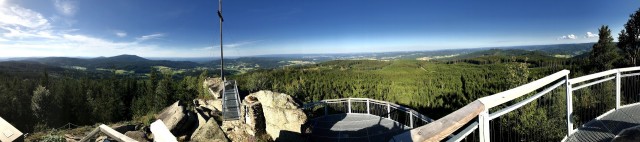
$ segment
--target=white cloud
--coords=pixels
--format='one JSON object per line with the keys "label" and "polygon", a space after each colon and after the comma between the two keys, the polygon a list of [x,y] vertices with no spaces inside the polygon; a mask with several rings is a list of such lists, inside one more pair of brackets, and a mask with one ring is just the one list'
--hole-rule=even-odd
{"label": "white cloud", "polygon": [[166,35],[163,33],[158,33],[154,34],[146,35],[136,38],[138,42],[142,42],[147,40],[156,39],[161,38],[159,37],[163,37]]}
{"label": "white cloud", "polygon": [[570,35],[565,35],[559,38],[558,39],[558,40],[565,39],[569,39],[573,40],[574,39],[578,39],[576,38],[578,37],[573,34],[568,34]]}
{"label": "white cloud", "polygon": [[594,34],[590,32],[588,32],[585,34],[585,38],[595,38],[599,37],[598,34]]}
{"label": "white cloud", "polygon": [[115,31],[115,35],[119,37],[126,37],[127,35],[127,33],[122,31]]}
{"label": "white cloud", "polygon": [[[110,56],[124,54],[137,54],[143,56],[201,56],[207,54],[201,53],[194,53],[177,49],[161,48],[157,45],[142,43],[142,41],[150,40],[160,38],[166,35],[165,33],[152,34],[139,37],[129,41],[114,41],[82,34],[76,34],[77,29],[57,29],[52,26],[52,22],[64,22],[65,17],[59,17],[58,21],[54,20],[56,16],[49,19],[43,17],[41,13],[25,8],[16,5],[12,5],[5,0],[0,0],[0,56],[9,57],[50,56]],[[66,0],[55,0],[54,2],[56,9],[65,16],[73,16],[77,10],[74,2]],[[128,33],[121,31],[114,31],[115,36],[125,37]]]}
{"label": "white cloud", "polygon": [[0,8],[0,27],[23,27],[33,29],[46,29],[50,28],[50,24],[48,20],[43,17],[40,13],[24,8],[17,6],[4,6]]}
{"label": "white cloud", "polygon": [[68,16],[74,16],[77,10],[76,2],[69,0],[54,0],[54,5],[57,11],[63,15]]}

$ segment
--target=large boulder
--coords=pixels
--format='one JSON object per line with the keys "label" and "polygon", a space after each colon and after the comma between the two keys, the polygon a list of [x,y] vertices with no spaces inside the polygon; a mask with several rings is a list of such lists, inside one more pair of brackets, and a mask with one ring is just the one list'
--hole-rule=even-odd
{"label": "large boulder", "polygon": [[217,122],[215,120],[211,119],[210,120],[205,123],[205,124],[198,127],[191,137],[191,141],[196,142],[225,142],[229,141],[226,137],[224,133]]}
{"label": "large boulder", "polygon": [[159,119],[163,121],[165,125],[174,135],[178,136],[187,135],[191,133],[193,129],[194,125],[197,125],[198,119],[195,113],[191,111],[187,111],[184,106],[181,105],[179,100],[170,106],[164,109],[157,115],[157,119]]}
{"label": "large boulder", "polygon": [[148,142],[150,141],[147,137],[146,133],[139,131],[129,131],[125,133],[124,134],[124,135],[135,140],[139,142]]}
{"label": "large boulder", "polygon": [[265,127],[266,129],[265,119],[263,111],[262,104],[253,96],[248,96],[243,100],[241,109],[241,120],[243,120],[245,124],[252,128],[253,128],[255,133],[251,135],[257,136],[266,132]]}
{"label": "large boulder", "polygon": [[221,97],[220,93],[222,90],[224,86],[223,80],[220,78],[207,78],[203,83],[203,87],[207,89],[206,91],[209,91],[215,98],[219,98]]}
{"label": "large boulder", "polygon": [[[264,114],[264,118],[266,127],[266,133],[271,136],[272,139],[277,140],[291,139],[289,134],[294,133],[300,134],[302,125],[307,122],[307,117],[300,107],[300,105],[290,96],[286,94],[269,91],[261,91],[254,93],[250,94],[244,98],[249,100],[256,99],[260,102],[262,109],[262,114]],[[288,134],[286,138],[279,138],[282,133]]]}
{"label": "large boulder", "polygon": [[157,119],[161,119],[162,121],[169,130],[172,130],[177,127],[180,122],[185,116],[185,110],[184,106],[181,106],[179,102],[180,101],[177,101],[170,106],[164,109],[157,115]]}
{"label": "large boulder", "polygon": [[244,142],[251,141],[253,140],[250,140],[255,138],[255,132],[253,128],[248,126],[244,122],[237,120],[233,121],[226,121],[222,122],[222,129],[226,135],[228,139],[234,142]]}

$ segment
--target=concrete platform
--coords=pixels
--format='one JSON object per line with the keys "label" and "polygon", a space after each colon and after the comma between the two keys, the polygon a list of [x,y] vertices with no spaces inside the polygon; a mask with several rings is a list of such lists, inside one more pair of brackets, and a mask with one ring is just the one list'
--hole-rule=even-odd
{"label": "concrete platform", "polygon": [[608,142],[615,137],[618,133],[624,129],[635,126],[640,125],[640,104],[634,104],[630,105],[622,106],[619,110],[615,110],[609,113],[606,113],[600,116],[599,119],[595,119],[585,124],[577,129],[578,130],[568,137],[566,141],[571,142]]}
{"label": "concrete platform", "polygon": [[307,141],[316,142],[337,142],[341,141],[346,142],[387,142],[395,135],[410,130],[410,128],[393,120],[381,117],[375,115],[350,113],[352,114],[338,114],[330,115],[311,120],[305,124],[310,126],[312,131],[307,137]]}

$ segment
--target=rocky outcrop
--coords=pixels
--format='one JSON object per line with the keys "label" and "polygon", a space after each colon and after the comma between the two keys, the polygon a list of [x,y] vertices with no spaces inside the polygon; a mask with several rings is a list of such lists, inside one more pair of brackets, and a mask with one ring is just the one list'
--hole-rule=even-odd
{"label": "rocky outcrop", "polygon": [[179,104],[179,101],[176,102],[170,106],[164,109],[158,114],[156,118],[159,119],[161,119],[169,130],[172,130],[178,126],[181,121],[186,115],[184,111],[185,111],[185,108]]}
{"label": "rocky outcrop", "polygon": [[238,120],[234,121],[224,121],[221,128],[229,139],[230,140],[234,142],[243,142],[250,141],[255,138],[255,133],[254,129],[250,127],[243,122]]}
{"label": "rocky outcrop", "polygon": [[208,120],[205,124],[198,127],[191,137],[191,141],[196,142],[227,142],[228,140],[224,134],[222,130],[216,121],[212,119]]}
{"label": "rocky outcrop", "polygon": [[[271,136],[272,139],[277,140],[295,140],[298,138],[293,138],[295,133],[300,134],[302,125],[307,122],[307,117],[300,107],[300,105],[290,96],[286,94],[279,93],[268,91],[258,91],[260,92],[253,93],[244,98],[247,100],[257,100],[261,105],[265,123],[266,127],[266,133]],[[283,133],[287,134],[287,138],[279,138]]]}
{"label": "rocky outcrop", "polygon": [[266,133],[265,127],[266,129],[265,119],[263,111],[262,104],[253,96],[248,96],[243,100],[241,109],[241,119],[245,124],[254,129],[253,134],[251,135],[257,136],[257,135]]}
{"label": "rocky outcrop", "polygon": [[129,131],[125,133],[124,134],[124,135],[135,140],[139,142],[148,142],[149,140],[147,138],[146,133],[139,131]]}
{"label": "rocky outcrop", "polygon": [[221,99],[213,99],[209,100],[197,99],[193,101],[196,107],[197,105],[196,109],[199,109],[200,111],[204,111],[206,116],[204,117],[209,117],[221,115],[222,105]]}
{"label": "rocky outcrop", "polygon": [[209,91],[215,98],[219,98],[221,97],[220,93],[222,90],[224,86],[222,85],[224,84],[221,78],[207,78],[203,83],[203,87],[208,89],[206,90]]}
{"label": "rocky outcrop", "polygon": [[157,119],[159,119],[163,121],[165,125],[173,134],[177,136],[181,136],[190,135],[197,126],[198,119],[195,112],[186,110],[184,106],[181,105],[179,100],[170,106],[164,109],[157,115]]}

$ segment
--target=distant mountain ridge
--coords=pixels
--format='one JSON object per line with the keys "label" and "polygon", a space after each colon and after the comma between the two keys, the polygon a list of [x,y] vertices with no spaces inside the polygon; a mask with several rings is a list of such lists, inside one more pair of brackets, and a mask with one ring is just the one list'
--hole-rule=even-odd
{"label": "distant mountain ridge", "polygon": [[33,58],[29,58],[20,61],[29,61],[36,62],[48,65],[64,67],[65,66],[73,66],[84,67],[90,70],[94,70],[99,68],[108,69],[116,69],[134,71],[138,73],[145,73],[150,71],[151,67],[156,66],[163,66],[180,69],[188,69],[197,67],[201,64],[189,61],[180,61],[158,60],[151,60],[134,55],[123,54],[123,55],[114,56],[110,57],[100,57],[87,59],[66,57],[55,57]]}

